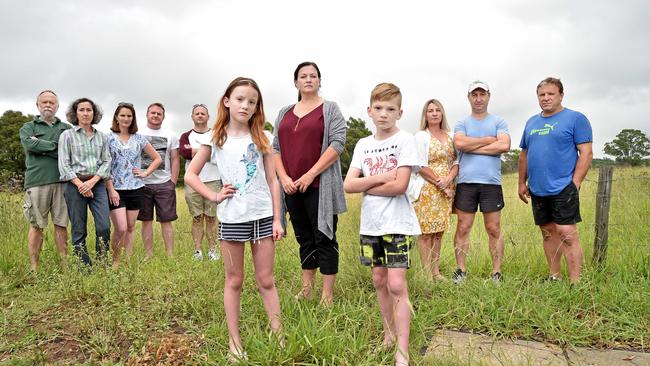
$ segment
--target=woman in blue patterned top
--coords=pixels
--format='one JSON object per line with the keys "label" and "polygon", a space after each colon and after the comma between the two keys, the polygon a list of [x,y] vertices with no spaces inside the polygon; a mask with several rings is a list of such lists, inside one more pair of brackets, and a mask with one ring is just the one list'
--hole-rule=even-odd
{"label": "woman in blue patterned top", "polygon": [[[125,248],[129,257],[133,251],[133,237],[136,219],[143,203],[143,190],[144,184],[141,178],[147,177],[162,163],[162,159],[146,138],[137,133],[136,113],[132,104],[128,103],[119,103],[114,114],[111,129],[112,133],[108,134],[108,143],[112,161],[110,178],[107,182],[107,189],[109,197],[110,216],[114,227],[112,238],[112,249],[113,267],[118,266],[122,248]],[[145,170],[141,170],[141,157],[144,151],[154,162]]]}

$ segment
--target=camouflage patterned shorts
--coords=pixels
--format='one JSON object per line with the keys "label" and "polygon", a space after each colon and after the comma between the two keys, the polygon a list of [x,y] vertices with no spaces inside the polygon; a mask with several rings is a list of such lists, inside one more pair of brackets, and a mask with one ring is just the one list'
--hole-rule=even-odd
{"label": "camouflage patterned shorts", "polygon": [[374,267],[401,268],[410,268],[410,250],[414,240],[412,236],[397,234],[389,234],[381,236],[372,236],[360,235],[360,260],[363,265]]}

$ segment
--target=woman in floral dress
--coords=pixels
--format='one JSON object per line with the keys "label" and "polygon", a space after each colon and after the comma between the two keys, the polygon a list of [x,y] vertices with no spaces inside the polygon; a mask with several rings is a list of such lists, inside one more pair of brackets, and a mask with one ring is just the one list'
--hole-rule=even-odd
{"label": "woman in floral dress", "polygon": [[437,99],[431,99],[424,104],[419,131],[415,134],[421,167],[414,177],[415,184],[419,190],[419,195],[414,205],[422,231],[418,244],[421,258],[424,265],[430,272],[433,279],[443,281],[447,279],[440,273],[439,264],[441,245],[443,234],[449,227],[450,218],[455,190],[455,179],[458,173],[458,165],[452,139],[443,106]]}

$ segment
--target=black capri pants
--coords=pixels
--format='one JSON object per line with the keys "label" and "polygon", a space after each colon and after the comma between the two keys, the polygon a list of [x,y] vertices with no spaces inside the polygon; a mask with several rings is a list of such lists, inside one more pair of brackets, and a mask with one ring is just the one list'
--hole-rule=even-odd
{"label": "black capri pants", "polygon": [[309,187],[304,193],[297,192],[292,195],[285,195],[285,200],[296,239],[300,246],[300,252],[301,268],[304,270],[311,270],[319,268],[322,275],[333,275],[338,273],[339,253],[336,238],[337,216],[334,214],[333,221],[334,237],[331,239],[318,230],[318,210],[319,188]]}

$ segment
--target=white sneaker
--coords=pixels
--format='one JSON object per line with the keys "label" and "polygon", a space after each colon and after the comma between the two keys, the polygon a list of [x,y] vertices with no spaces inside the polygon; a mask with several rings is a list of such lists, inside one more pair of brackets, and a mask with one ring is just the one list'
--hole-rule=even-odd
{"label": "white sneaker", "polygon": [[199,261],[203,260],[203,255],[201,250],[196,250],[193,255],[193,257],[195,260],[199,260]]}
{"label": "white sneaker", "polygon": [[209,248],[208,256],[209,260],[214,261],[216,261],[220,259],[219,253],[217,252],[216,248],[211,248],[210,250]]}

